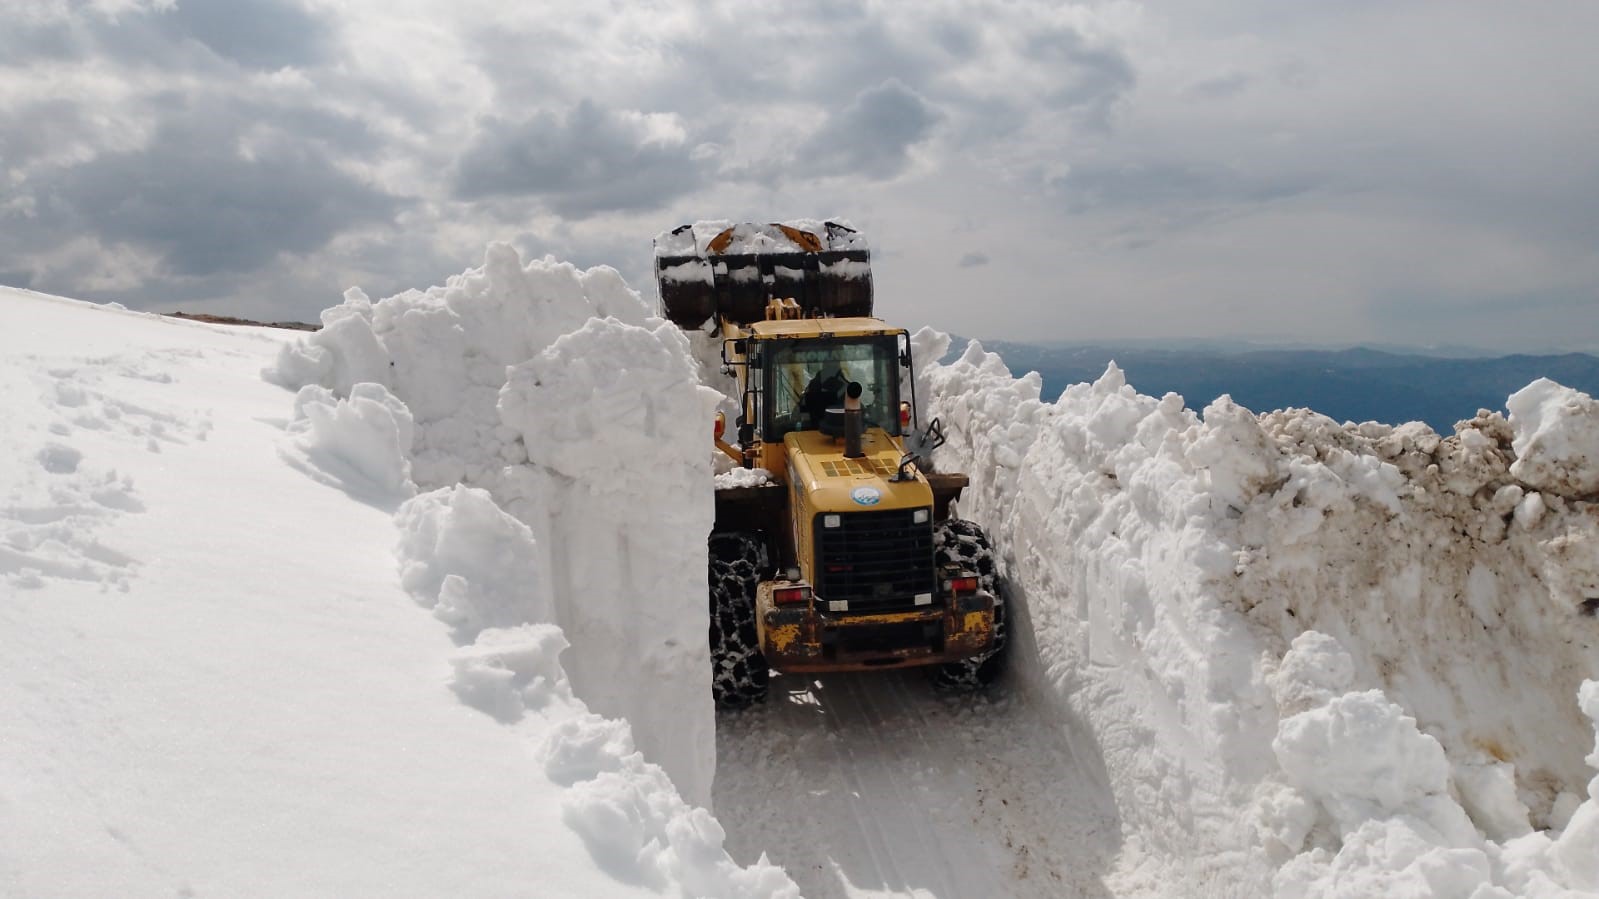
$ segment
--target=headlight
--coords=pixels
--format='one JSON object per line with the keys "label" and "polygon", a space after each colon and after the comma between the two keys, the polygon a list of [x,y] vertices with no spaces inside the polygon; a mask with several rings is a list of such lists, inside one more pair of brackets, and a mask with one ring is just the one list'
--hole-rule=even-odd
{"label": "headlight", "polygon": [[921,524],[929,522],[930,516],[930,510],[925,508],[917,509],[913,512],[913,523]]}
{"label": "headlight", "polygon": [[823,516],[823,528],[836,528],[841,526],[841,516],[837,514],[829,514]]}

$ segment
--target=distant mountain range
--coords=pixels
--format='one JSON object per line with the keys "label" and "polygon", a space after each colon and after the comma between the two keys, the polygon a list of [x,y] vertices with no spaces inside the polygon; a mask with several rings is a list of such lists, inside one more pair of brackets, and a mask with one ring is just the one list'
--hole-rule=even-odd
{"label": "distant mountain range", "polygon": [[[1456,421],[1471,418],[1479,408],[1503,411],[1507,396],[1541,376],[1593,395],[1599,395],[1599,357],[1584,354],[1442,357],[1429,351],[1395,352],[1358,348],[1341,350],[1205,348],[1171,349],[1125,344],[1049,346],[1000,341],[982,341],[984,348],[1000,354],[1015,375],[1037,370],[1043,378],[1044,398],[1052,401],[1070,384],[1097,379],[1113,359],[1139,392],[1157,397],[1171,391],[1182,395],[1189,407],[1199,410],[1222,393],[1255,412],[1305,406],[1339,421],[1426,422],[1441,434],[1451,434]],[[967,340],[955,338],[950,358],[964,350]]]}

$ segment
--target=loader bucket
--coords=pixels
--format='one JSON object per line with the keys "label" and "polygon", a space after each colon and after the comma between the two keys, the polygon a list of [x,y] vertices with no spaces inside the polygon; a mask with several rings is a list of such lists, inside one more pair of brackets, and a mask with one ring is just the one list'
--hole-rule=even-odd
{"label": "loader bucket", "polygon": [[718,308],[712,264],[709,259],[694,252],[692,225],[684,225],[670,232],[670,240],[656,239],[655,271],[664,317],[685,329],[697,329],[717,314]]}
{"label": "loader bucket", "polygon": [[686,224],[656,238],[656,274],[664,317],[686,329],[698,329],[715,316],[744,326],[763,319],[769,299],[793,298],[809,317],[870,316],[873,296],[869,250],[860,234],[845,226],[828,221],[819,233],[783,224],[741,224],[715,231]]}

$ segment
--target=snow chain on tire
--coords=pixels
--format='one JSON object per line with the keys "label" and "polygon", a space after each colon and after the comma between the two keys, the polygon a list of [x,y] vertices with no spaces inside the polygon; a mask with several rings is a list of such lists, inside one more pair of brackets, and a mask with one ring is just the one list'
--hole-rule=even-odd
{"label": "snow chain on tire", "polygon": [[741,708],[766,699],[769,674],[768,667],[759,646],[755,620],[755,599],[765,554],[762,541],[757,535],[741,532],[712,533],[708,542],[710,619],[709,640],[713,676],[712,687],[713,697],[718,708]]}
{"label": "snow chain on tire", "polygon": [[931,674],[936,685],[956,689],[974,689],[992,682],[1002,669],[1007,645],[1007,612],[992,550],[984,532],[973,522],[957,519],[949,519],[936,526],[934,534],[935,564],[941,572],[944,566],[952,564],[978,575],[980,589],[991,594],[995,600],[994,637],[993,646],[988,652],[962,661],[935,666]]}

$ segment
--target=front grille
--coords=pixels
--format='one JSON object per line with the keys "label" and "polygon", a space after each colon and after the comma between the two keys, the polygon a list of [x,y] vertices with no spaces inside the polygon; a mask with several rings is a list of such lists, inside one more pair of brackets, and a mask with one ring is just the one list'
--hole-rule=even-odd
{"label": "front grille", "polygon": [[915,607],[915,595],[934,593],[933,537],[931,523],[913,523],[913,510],[838,513],[842,524],[835,528],[823,527],[822,515],[815,520],[816,548],[816,593],[822,601],[849,601],[851,612],[873,612]]}

